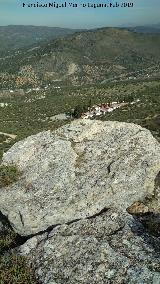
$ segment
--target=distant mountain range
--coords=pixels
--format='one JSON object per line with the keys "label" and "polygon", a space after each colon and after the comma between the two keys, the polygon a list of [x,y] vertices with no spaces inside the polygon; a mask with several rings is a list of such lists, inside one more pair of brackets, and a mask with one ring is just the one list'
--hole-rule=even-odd
{"label": "distant mountain range", "polygon": [[160,24],[157,24],[148,26],[143,26],[129,27],[128,29],[132,31],[134,31],[140,33],[160,33]]}
{"label": "distant mountain range", "polygon": [[36,44],[40,42],[52,40],[56,38],[68,35],[80,30],[75,29],[71,29],[54,27],[34,26],[8,25],[10,26],[0,26],[0,54],[5,53],[9,50],[17,49]]}
{"label": "distant mountain range", "polygon": [[[44,42],[48,42],[52,40],[60,37],[64,37],[76,33],[74,32],[86,31],[88,30],[86,30],[62,28],[56,27],[36,26],[14,25],[10,25],[6,26],[0,26],[0,55],[6,54],[7,52],[11,50],[18,49],[34,45]],[[147,26],[142,26],[123,28],[121,29],[128,29],[128,30],[140,33],[160,33],[160,24],[155,24],[157,25]],[[92,29],[93,31],[98,29]]]}
{"label": "distant mountain range", "polygon": [[160,35],[155,33],[151,34],[139,33],[131,31],[127,29],[113,28],[101,28],[96,30],[77,32],[72,35],[55,39],[47,43],[43,42],[33,46],[13,51],[6,56],[0,58],[0,85],[4,88],[9,81],[11,86],[15,84],[21,87],[26,86],[39,85],[57,82],[64,84],[89,84],[105,82],[111,78],[118,77],[138,77],[146,73],[149,76],[159,71],[160,61]]}

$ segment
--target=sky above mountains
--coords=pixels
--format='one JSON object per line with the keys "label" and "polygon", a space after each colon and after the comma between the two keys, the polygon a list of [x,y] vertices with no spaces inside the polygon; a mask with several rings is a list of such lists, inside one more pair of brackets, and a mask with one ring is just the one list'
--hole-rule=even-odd
{"label": "sky above mountains", "polygon": [[[117,2],[120,6],[123,2],[127,3],[127,0],[110,0],[112,1],[106,0],[82,0],[66,1],[68,8],[41,8],[27,7],[27,4],[42,4],[55,3],[60,5],[65,2],[61,0],[56,1],[40,0],[0,0],[0,25],[33,25],[58,27],[79,28],[92,28],[106,26],[128,26],[151,25],[160,22],[160,0],[128,0],[128,2],[134,4],[134,6],[129,8],[116,7],[100,8],[86,8],[88,7],[83,8],[81,4],[84,3],[88,6],[88,3],[93,4],[114,4]],[[77,3],[78,7],[75,8],[71,7],[70,8],[68,3]],[[23,2],[26,5],[23,8]]]}

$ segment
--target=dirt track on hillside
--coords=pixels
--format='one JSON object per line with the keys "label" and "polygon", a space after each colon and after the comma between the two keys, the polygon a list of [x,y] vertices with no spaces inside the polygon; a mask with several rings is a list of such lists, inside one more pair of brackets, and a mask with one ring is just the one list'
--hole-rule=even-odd
{"label": "dirt track on hillside", "polygon": [[0,132],[0,135],[4,135],[10,137],[11,139],[15,139],[17,136],[17,135],[5,133],[4,132]]}

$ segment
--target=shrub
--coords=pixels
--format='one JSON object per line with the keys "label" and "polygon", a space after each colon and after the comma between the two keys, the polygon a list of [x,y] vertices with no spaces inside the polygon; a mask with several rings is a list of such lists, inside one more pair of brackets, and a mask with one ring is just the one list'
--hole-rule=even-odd
{"label": "shrub", "polygon": [[76,118],[80,118],[83,111],[83,107],[81,106],[76,106],[73,113],[73,117]]}
{"label": "shrub", "polygon": [[11,253],[11,249],[17,246],[18,241],[20,245],[20,240],[16,238],[18,238],[18,236],[13,230],[3,217],[0,214],[0,218],[2,222],[3,226],[0,230],[0,284],[36,284],[35,277],[34,279],[33,271],[27,262],[27,258],[17,255],[15,255]]}
{"label": "shrub", "polygon": [[20,173],[15,165],[1,165],[0,168],[0,188],[3,187],[7,186],[12,183],[17,181],[19,177]]}
{"label": "shrub", "polygon": [[15,244],[15,242],[17,235],[9,226],[4,226],[2,230],[0,230],[0,253],[10,248],[10,247],[14,242]]}
{"label": "shrub", "polygon": [[14,255],[10,254],[12,255],[5,255],[0,258],[0,284],[35,284],[37,283],[33,275],[33,271],[32,271],[30,266],[28,265],[26,257]]}
{"label": "shrub", "polygon": [[86,105],[77,105],[74,110],[73,115],[74,118],[80,118],[83,112],[86,112],[88,110],[88,106]]}

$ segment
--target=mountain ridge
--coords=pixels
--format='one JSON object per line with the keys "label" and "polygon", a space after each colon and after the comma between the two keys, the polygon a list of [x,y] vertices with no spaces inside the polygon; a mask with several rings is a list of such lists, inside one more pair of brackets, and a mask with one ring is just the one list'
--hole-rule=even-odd
{"label": "mountain ridge", "polygon": [[141,75],[149,76],[157,72],[157,69],[159,75],[160,52],[159,48],[160,42],[160,35],[154,34],[141,34],[130,31],[126,29],[108,28],[100,28],[100,29],[77,32],[74,34],[58,38],[46,43],[40,44],[31,48],[26,48],[10,53],[8,57],[1,58],[0,63],[1,72],[10,74],[9,79],[13,74],[12,82],[17,84],[19,86],[27,86],[48,84],[57,81],[61,82],[61,84],[85,84],[100,83],[111,78],[119,77],[122,78],[137,77]]}
{"label": "mountain ridge", "polygon": [[79,29],[74,29],[55,27],[40,26],[28,25],[10,25],[6,26],[0,26],[0,38],[1,44],[0,49],[0,53],[4,54],[8,51],[25,47],[33,45],[46,40],[48,41],[61,36],[66,36],[73,33],[77,31],[79,31]]}
{"label": "mountain ridge", "polygon": [[140,33],[160,33],[160,23],[156,23],[158,24],[148,25],[136,26],[132,27],[128,27],[129,30],[134,31]]}

